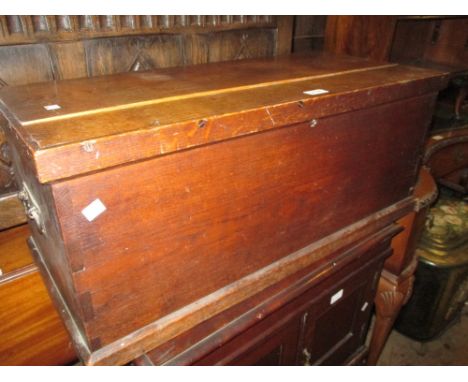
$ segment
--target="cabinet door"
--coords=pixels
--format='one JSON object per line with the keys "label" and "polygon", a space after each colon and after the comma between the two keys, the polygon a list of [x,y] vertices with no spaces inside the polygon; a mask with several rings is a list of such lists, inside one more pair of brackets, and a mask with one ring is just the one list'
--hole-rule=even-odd
{"label": "cabinet door", "polygon": [[300,315],[292,317],[281,310],[265,319],[197,362],[197,365],[244,365],[266,366],[295,365],[301,324]]}
{"label": "cabinet door", "polygon": [[305,312],[303,320],[304,324],[298,359],[299,363],[305,365],[339,365],[346,364],[353,354],[364,346],[365,336],[368,326],[376,282],[380,273],[382,262],[364,269],[356,274],[324,292],[318,300]]}

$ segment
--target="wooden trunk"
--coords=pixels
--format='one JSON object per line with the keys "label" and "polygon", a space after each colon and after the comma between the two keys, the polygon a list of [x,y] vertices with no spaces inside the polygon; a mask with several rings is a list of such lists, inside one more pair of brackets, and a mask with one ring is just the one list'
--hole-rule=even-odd
{"label": "wooden trunk", "polygon": [[[446,84],[446,76],[439,72],[328,54],[230,62],[6,88],[0,91],[5,130],[22,198],[28,213],[33,234],[30,244],[49,289],[74,340],[78,354],[88,364],[124,364],[138,357],[155,358],[152,350],[173,344],[165,360],[157,350],[156,363],[224,363],[357,363],[364,353],[364,335],[376,282],[385,257],[391,253],[389,241],[398,230],[392,223],[414,208],[412,194],[421,157],[421,151],[437,91]],[[246,352],[232,354],[242,342]],[[294,349],[277,355],[277,347]],[[259,351],[256,340],[269,343]]]}

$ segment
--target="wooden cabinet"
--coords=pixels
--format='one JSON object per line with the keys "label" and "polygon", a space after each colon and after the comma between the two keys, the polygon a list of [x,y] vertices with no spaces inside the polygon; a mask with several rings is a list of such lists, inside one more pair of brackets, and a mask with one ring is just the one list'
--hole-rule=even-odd
{"label": "wooden cabinet", "polygon": [[125,364],[139,357],[156,364],[236,363],[327,364],[359,362],[365,351],[363,343],[371,302],[380,267],[389,252],[391,238],[398,230],[393,223],[414,208],[412,194],[424,139],[437,91],[447,83],[445,73],[328,54],[237,61],[13,87],[0,90],[4,125],[22,201],[28,213],[32,236],[28,243],[82,361],[88,365]]}

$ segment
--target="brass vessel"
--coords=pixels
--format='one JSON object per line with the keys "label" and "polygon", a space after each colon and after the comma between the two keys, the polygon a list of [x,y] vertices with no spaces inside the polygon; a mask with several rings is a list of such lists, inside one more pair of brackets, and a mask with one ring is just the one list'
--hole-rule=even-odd
{"label": "brass vessel", "polygon": [[418,249],[419,263],[417,268],[413,294],[409,301],[403,308],[394,326],[403,334],[420,341],[430,340],[443,332],[458,316],[464,304],[468,299],[468,205],[467,200],[441,190],[441,195],[434,207],[430,210]]}

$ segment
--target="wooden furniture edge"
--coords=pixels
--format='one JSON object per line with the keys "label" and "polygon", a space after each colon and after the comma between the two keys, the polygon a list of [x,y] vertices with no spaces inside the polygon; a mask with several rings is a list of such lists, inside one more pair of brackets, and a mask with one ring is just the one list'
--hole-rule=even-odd
{"label": "wooden furniture edge", "polygon": [[37,246],[32,236],[28,240],[28,246],[29,246],[36,264],[39,269],[41,275],[51,299],[59,314],[68,332],[73,340],[73,344],[77,353],[80,358],[85,359],[89,356],[90,352],[89,348],[79,329],[58,288],[54,279],[49,271]]}
{"label": "wooden furniture edge", "polygon": [[[463,143],[468,142],[468,128],[467,130],[467,135],[463,136],[464,135],[454,136],[449,136],[441,138],[440,142],[435,142],[431,141],[431,144],[426,147],[426,151],[423,158],[423,164],[426,164],[435,153],[442,149],[459,143]],[[433,137],[430,138],[433,140]]]}
{"label": "wooden furniture edge", "polygon": [[365,346],[361,346],[345,363],[346,366],[354,366],[363,365],[363,363],[366,359],[368,354],[368,348]]}
{"label": "wooden furniture edge", "polygon": [[34,264],[31,264],[24,266],[13,271],[8,272],[0,276],[0,285],[10,282],[27,275],[35,272],[38,271],[38,267]]}

